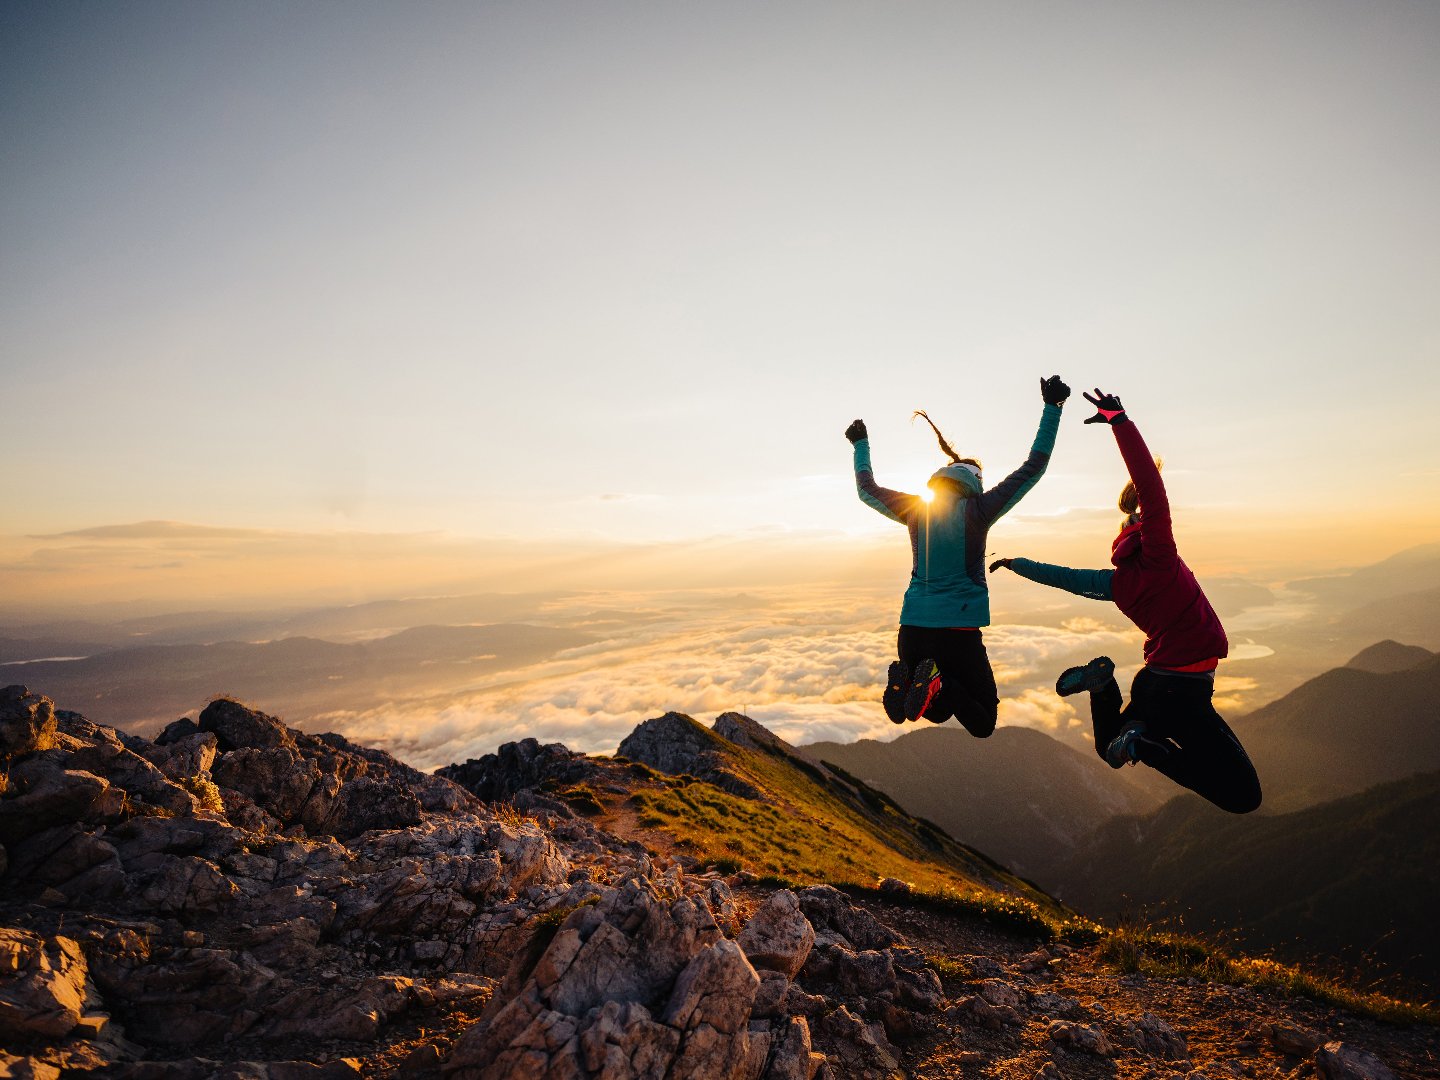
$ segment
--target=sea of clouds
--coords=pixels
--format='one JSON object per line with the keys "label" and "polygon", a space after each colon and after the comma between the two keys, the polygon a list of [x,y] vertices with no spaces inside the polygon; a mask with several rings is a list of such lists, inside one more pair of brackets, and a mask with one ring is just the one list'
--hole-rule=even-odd
{"label": "sea of clouds", "polygon": [[[794,745],[825,740],[891,739],[913,728],[893,725],[879,704],[886,670],[895,653],[897,597],[862,589],[837,587],[722,594],[567,597],[544,613],[548,622],[605,630],[597,640],[534,665],[493,674],[471,685],[430,695],[319,714],[304,726],[340,731],[355,740],[383,747],[424,770],[491,752],[504,742],[530,737],[591,753],[610,753],[639,723],[669,711],[686,713],[707,724],[725,711],[745,712]],[[1124,681],[1138,668],[1142,634],[1086,618],[1067,618],[1057,625],[1002,623],[983,630],[1001,697],[999,724],[1027,725],[1082,746],[1090,739],[1085,699],[1061,699],[1053,693],[1054,677],[1065,667],[1104,653],[1116,657]],[[1254,680],[1221,678],[1218,696],[1225,707],[1240,707]]]}

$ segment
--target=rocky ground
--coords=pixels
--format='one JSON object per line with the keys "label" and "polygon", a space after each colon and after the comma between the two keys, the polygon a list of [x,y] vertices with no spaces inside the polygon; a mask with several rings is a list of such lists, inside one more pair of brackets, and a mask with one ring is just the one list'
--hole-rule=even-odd
{"label": "rocky ground", "polygon": [[858,899],[825,885],[787,891],[698,866],[682,853],[615,835],[541,789],[567,774],[623,789],[628,766],[522,742],[441,778],[332,735],[310,736],[226,699],[149,740],[128,737],[11,686],[0,695],[0,1077],[89,1075],[127,1078],[373,1076],[488,1078],[817,1078],[1440,1076],[1436,1029],[1383,1027],[1321,1006],[1237,988],[1119,976],[1094,953],[1005,934],[986,924],[924,909],[895,881],[881,899]]}

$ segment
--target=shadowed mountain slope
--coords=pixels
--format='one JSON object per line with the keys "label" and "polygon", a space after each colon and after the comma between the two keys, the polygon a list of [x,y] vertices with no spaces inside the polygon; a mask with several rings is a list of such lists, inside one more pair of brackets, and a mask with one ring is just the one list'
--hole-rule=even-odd
{"label": "shadowed mountain slope", "polygon": [[1261,812],[1284,812],[1326,801],[1440,766],[1440,657],[1434,657],[1401,672],[1377,673],[1348,667],[1331,670],[1307,682],[1285,696],[1240,719],[1234,726],[1259,772],[1266,799]]}
{"label": "shadowed mountain slope", "polygon": [[1251,949],[1269,949],[1297,961],[1326,955],[1373,974],[1366,962],[1372,959],[1427,984],[1432,995],[1440,991],[1440,954],[1436,954],[1435,897],[1440,894],[1440,772],[1429,772],[1285,815],[1233,817],[1190,795],[1177,798],[1149,816],[1117,818],[1103,826],[1063,873],[1059,892],[1067,902],[1095,917],[1111,918],[1142,909],[1181,918],[1192,930],[1218,926]]}
{"label": "shadowed mountain slope", "polygon": [[1020,875],[1047,887],[1059,867],[1097,826],[1115,815],[1143,813],[1159,805],[1160,799],[1109,768],[1092,753],[1078,751],[1032,728],[1003,727],[983,741],[953,728],[933,727],[909,733],[889,743],[865,740],[853,744],[815,743],[802,748],[813,756],[834,764],[886,793],[911,812],[925,817],[980,848]]}

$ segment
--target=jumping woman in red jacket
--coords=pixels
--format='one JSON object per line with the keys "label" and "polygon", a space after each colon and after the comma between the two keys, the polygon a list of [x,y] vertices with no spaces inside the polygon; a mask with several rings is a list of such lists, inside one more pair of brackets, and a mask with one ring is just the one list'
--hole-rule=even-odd
{"label": "jumping woman in red jacket", "polygon": [[1003,566],[1029,579],[1091,598],[1111,600],[1148,636],[1144,646],[1145,665],[1132,682],[1129,707],[1124,707],[1111,658],[1103,656],[1061,673],[1055,688],[1062,697],[1089,690],[1096,751],[1114,768],[1140,761],[1231,813],[1249,813],[1261,804],[1259,777],[1242,746],[1212,705],[1215,671],[1229,649],[1224,629],[1190,569],[1177,553],[1167,495],[1159,471],[1134,423],[1129,421],[1119,398],[1096,389],[1095,396],[1083,395],[1098,411],[1084,422],[1110,424],[1131,479],[1120,496],[1120,508],[1128,516],[1112,546],[1112,570],[1077,570],[1018,558],[997,560],[989,570]]}

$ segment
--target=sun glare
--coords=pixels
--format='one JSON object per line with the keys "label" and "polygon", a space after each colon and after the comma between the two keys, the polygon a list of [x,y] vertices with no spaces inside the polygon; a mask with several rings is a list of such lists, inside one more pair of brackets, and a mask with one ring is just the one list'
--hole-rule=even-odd
{"label": "sun glare", "polygon": [[935,495],[934,491],[927,486],[921,489],[919,496],[923,502],[928,503],[933,502]]}

